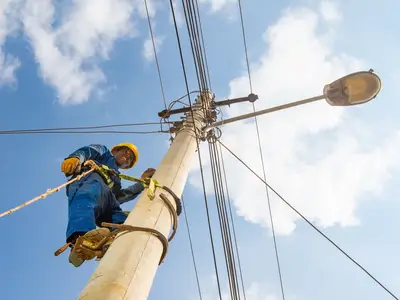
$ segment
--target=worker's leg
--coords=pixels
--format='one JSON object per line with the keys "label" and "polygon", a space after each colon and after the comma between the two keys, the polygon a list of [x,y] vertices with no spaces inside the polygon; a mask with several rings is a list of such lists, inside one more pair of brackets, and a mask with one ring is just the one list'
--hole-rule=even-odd
{"label": "worker's leg", "polygon": [[100,227],[102,222],[105,222],[117,224],[123,224],[127,217],[120,207],[120,203],[116,199],[114,194],[107,188],[108,192],[104,193],[99,202],[99,206],[95,208],[96,214],[96,224]]}
{"label": "worker's leg", "polygon": [[120,206],[120,202],[118,201],[117,200],[114,194],[112,194],[112,222],[115,224],[123,224],[127,218],[127,216],[123,211]]}
{"label": "worker's leg", "polygon": [[100,199],[97,207],[95,208],[96,224],[100,227],[102,222],[112,223],[119,224],[123,224],[127,216],[120,208],[120,203],[117,201],[115,196],[109,188],[102,182],[103,188],[103,193]]}
{"label": "worker's leg", "polygon": [[69,187],[68,192],[69,217],[66,235],[68,240],[75,233],[84,233],[96,228],[94,210],[98,203],[98,201],[101,197],[102,191],[101,178],[96,174],[90,174],[89,176],[77,182],[72,183]]}

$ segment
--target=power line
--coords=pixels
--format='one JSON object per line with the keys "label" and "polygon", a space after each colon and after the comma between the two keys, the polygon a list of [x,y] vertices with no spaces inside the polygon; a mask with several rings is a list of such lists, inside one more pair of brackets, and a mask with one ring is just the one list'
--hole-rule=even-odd
{"label": "power line", "polygon": [[203,30],[201,21],[200,12],[198,1],[199,0],[196,0],[196,4],[198,17],[200,30],[201,36],[201,42],[203,46],[204,51],[205,63],[205,67],[207,72],[209,88],[210,88],[210,91],[212,91],[211,79],[208,65],[208,61],[206,52],[206,48],[204,40]]}
{"label": "power line", "polygon": [[[151,20],[148,8],[147,0],[144,0],[144,2],[148,23],[149,30],[152,42],[153,49],[158,75],[160,87],[162,95],[162,99],[165,107],[165,109],[167,109],[167,105],[166,100],[161,73],[156,47],[153,31],[152,26]],[[168,124],[170,135],[170,141],[174,140],[172,134],[170,130],[172,125]],[[161,127],[162,129],[162,124]]]}
{"label": "power line", "polygon": [[[271,202],[269,194],[268,186],[265,186],[268,205],[269,215],[271,224],[271,228],[273,237],[273,241],[277,266],[280,285],[282,297],[283,300],[285,300],[284,288],[282,274],[280,263],[279,254],[276,238],[275,228],[274,224],[272,211]],[[249,81],[250,93],[253,93],[253,88],[249,61],[248,54],[246,38],[245,30],[241,0],[238,0],[239,10],[241,22],[242,35],[243,39],[244,49],[246,61],[248,76]],[[262,148],[258,121],[257,117],[254,117],[256,129],[258,143],[263,173],[264,181],[266,181],[266,170]],[[254,103],[252,103],[253,112],[255,112],[256,108]]]}
{"label": "power line", "polygon": [[151,125],[158,125],[161,123],[157,122],[141,122],[143,123],[139,123],[117,124],[106,125],[92,126],[70,127],[59,127],[49,128],[27,129],[22,129],[2,130],[1,129],[0,134],[4,133],[33,132],[48,131],[69,130],[74,130],[95,129],[109,128],[116,127],[125,127]]}
{"label": "power line", "polygon": [[197,80],[199,85],[199,89],[203,91],[208,91],[209,89],[208,85],[210,81],[207,77],[206,71],[208,67],[207,59],[205,51],[202,46],[202,41],[204,46],[204,39],[202,30],[199,10],[197,5],[195,5],[194,0],[182,0],[183,9],[188,32],[192,54],[196,72]]}
{"label": "power line", "polygon": [[331,239],[319,229],[310,221],[294,207],[287,201],[276,191],[264,180],[241,159],[226,146],[219,140],[217,141],[232,155],[246,167],[250,171],[260,180],[267,186],[287,205],[298,215],[305,221],[315,230],[334,246],[337,249],[351,261],[356,265],[366,274],[382,288],[395,299],[398,300],[400,299],[392,293],[386,286],[381,283],[369,272],[359,263],[347,253]]}
{"label": "power line", "polygon": [[187,228],[189,243],[191,251],[192,259],[195,273],[196,279],[199,295],[200,300],[202,300],[202,296],[199,279],[196,262],[194,252],[193,246],[190,229],[187,213],[185,205],[185,201],[183,200],[183,196],[181,197],[184,214],[185,220]]}
{"label": "power line", "polygon": [[[235,300],[241,298],[239,284],[237,267],[236,265],[235,252],[233,248],[232,232],[229,220],[228,206],[225,194],[225,190],[222,177],[221,158],[220,148],[217,147],[215,141],[216,139],[214,135],[209,141],[211,168],[213,178],[214,188],[219,219],[222,239],[222,242],[225,255],[225,261],[227,269],[228,279],[230,291],[231,299]],[[232,220],[231,219],[233,225],[233,218]]]}
{"label": "power line", "polygon": [[189,0],[186,0],[186,7],[184,0],[182,0],[183,8],[189,36],[190,43],[192,51],[193,58],[198,78],[199,84],[199,89],[203,91],[207,89],[207,81],[205,78],[204,67],[204,63],[202,59],[202,51],[199,44],[199,28],[195,12],[196,9],[193,4],[193,1]]}
{"label": "power line", "polygon": [[[281,267],[280,263],[278,247],[277,245],[275,228],[272,211],[271,202],[268,186],[267,185],[265,186],[266,190],[267,200],[268,204],[269,216],[271,224],[271,228],[275,253],[276,260],[281,291],[282,297],[283,300],[285,300],[285,297],[283,281]],[[258,141],[260,155],[263,173],[263,176],[265,182],[266,180],[266,171],[263,153],[262,149],[259,129],[257,117],[255,117],[255,122]],[[253,109],[255,112],[255,107],[253,102]]]}
{"label": "power line", "polygon": [[147,0],[144,0],[144,3],[147,17],[148,21],[149,31],[151,37],[154,54],[156,65],[158,73],[159,82],[163,100],[165,107],[165,109],[167,109],[167,105],[166,100],[161,73],[158,58],[153,31],[151,21],[150,15],[149,14]]}
{"label": "power line", "polygon": [[182,0],[182,5],[183,9],[188,32],[192,54],[193,59],[194,63],[194,67],[195,67],[199,90],[203,90],[204,88],[200,76],[198,64],[196,62],[196,58],[195,49],[193,43],[192,31],[190,27],[192,26],[192,22],[189,26],[189,22],[190,22],[188,19],[187,11],[184,0]]}
{"label": "power line", "polygon": [[[195,129],[196,140],[196,144],[198,155],[203,191],[204,198],[206,209],[208,225],[211,245],[212,249],[214,264],[220,300],[222,300],[222,295],[220,283],[219,279],[218,270],[216,259],[214,243],[212,234],[210,217],[209,213],[208,204],[205,186],[204,174],[201,157],[200,151],[199,140],[197,135],[197,131]],[[193,116],[192,102],[191,101],[190,93],[186,71],[180,39],[177,23],[176,21],[175,10],[173,6],[172,0],[170,0],[170,6],[172,14],[177,41],[184,79],[190,107],[192,115]]]}
{"label": "power line", "polygon": [[251,76],[249,63],[247,46],[245,30],[243,16],[242,9],[241,0],[238,0],[239,10],[241,22],[242,35],[244,44],[245,55],[247,67],[249,83],[250,87],[251,94],[253,91]]}
{"label": "power line", "polygon": [[236,233],[233,216],[229,191],[228,186],[226,173],[224,160],[222,151],[221,150],[221,146],[219,143],[219,152],[220,152],[223,171],[224,176],[224,180],[227,193],[227,199],[229,210],[232,226],[232,230],[233,234],[236,253],[237,258],[238,262],[239,271],[241,282],[242,288],[242,292],[244,296],[244,300],[246,300],[246,294],[244,282],[242,269],[237,240]]}
{"label": "power line", "polygon": [[[246,299],[246,294],[238,246],[232,211],[225,167],[221,146],[216,147],[215,140],[219,134],[214,131],[212,136],[209,139],[209,143],[213,143],[209,147],[213,146],[213,149],[210,149],[210,154],[215,193],[221,228],[221,232],[223,239],[223,244],[225,255],[225,261],[227,265],[228,276],[231,298],[232,299],[240,299],[240,292],[238,276],[239,272],[244,299]],[[235,253],[237,258],[238,268],[236,267]],[[222,120],[223,118],[223,114],[220,110]],[[231,235],[230,224],[231,223],[232,233]],[[234,243],[236,252],[235,252],[233,248]],[[226,192],[226,199],[225,197],[224,187]]]}
{"label": "power line", "polygon": [[223,187],[220,169],[220,164],[218,160],[218,154],[215,146],[215,142],[209,142],[209,148],[211,169],[215,196],[219,222],[220,226],[221,235],[225,261],[227,271],[229,287],[230,291],[231,299],[234,300],[240,299],[239,288],[238,288],[236,268],[234,255],[232,245],[232,239],[231,239],[229,222],[227,216],[228,215],[225,203],[226,203],[225,194]]}
{"label": "power line", "polygon": [[33,134],[148,134],[165,133],[169,133],[169,131],[160,131],[162,130],[156,131],[116,131],[110,130],[108,131],[20,131],[4,132],[0,132],[0,135],[12,135]]}
{"label": "power line", "polygon": [[[207,73],[205,71],[208,67],[205,62],[206,60],[206,55],[202,48],[201,40],[204,42],[200,21],[200,15],[198,11],[198,6],[194,6],[194,1],[186,0],[182,0],[183,9],[188,32],[193,59],[194,64],[199,88],[201,92],[208,92],[209,88],[208,85],[210,81],[207,77]],[[223,206],[223,192],[216,187],[220,187],[221,180],[216,178],[216,172],[213,172],[214,184],[215,184],[217,208],[218,208],[221,233],[222,234],[226,265],[229,279],[229,283],[231,290],[231,294],[235,299],[239,299],[235,296],[237,293],[237,284],[235,284],[235,275],[234,260],[232,248],[229,244],[229,238],[228,236],[230,232],[226,226],[227,224],[223,215],[223,209],[220,207]],[[217,278],[218,290],[220,299],[222,300],[222,296],[219,279],[218,270],[214,247],[212,243],[214,263]],[[211,237],[212,233],[208,205],[206,200],[206,208],[210,234]],[[203,111],[207,117],[207,103],[202,101],[201,104]],[[203,184],[203,190],[205,196],[205,188],[204,181],[202,178]],[[200,162],[200,168],[203,179],[203,170]],[[199,160],[201,159],[200,150],[198,147]],[[197,132],[195,132],[197,144],[198,142]],[[210,122],[209,118],[206,117],[206,122]],[[210,151],[210,155],[212,155],[212,151]]]}

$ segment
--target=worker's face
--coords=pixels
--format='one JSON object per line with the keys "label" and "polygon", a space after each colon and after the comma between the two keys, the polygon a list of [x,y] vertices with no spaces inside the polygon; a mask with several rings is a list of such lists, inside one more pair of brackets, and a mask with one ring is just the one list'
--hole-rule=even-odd
{"label": "worker's face", "polygon": [[133,154],[129,149],[129,148],[124,147],[117,150],[114,150],[112,153],[115,158],[118,167],[122,168],[126,168],[131,164],[134,159],[134,155]]}

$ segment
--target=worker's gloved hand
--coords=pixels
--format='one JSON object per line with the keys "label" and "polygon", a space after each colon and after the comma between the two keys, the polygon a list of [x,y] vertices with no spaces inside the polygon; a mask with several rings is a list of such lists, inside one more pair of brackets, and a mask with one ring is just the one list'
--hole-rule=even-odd
{"label": "worker's gloved hand", "polygon": [[146,171],[145,170],[141,176],[141,179],[149,178],[153,178],[152,177],[154,174],[156,170],[152,168],[148,168]]}
{"label": "worker's gloved hand", "polygon": [[73,157],[72,158],[68,158],[64,160],[61,167],[61,171],[67,176],[69,176],[75,173],[80,171],[81,163],[79,158]]}

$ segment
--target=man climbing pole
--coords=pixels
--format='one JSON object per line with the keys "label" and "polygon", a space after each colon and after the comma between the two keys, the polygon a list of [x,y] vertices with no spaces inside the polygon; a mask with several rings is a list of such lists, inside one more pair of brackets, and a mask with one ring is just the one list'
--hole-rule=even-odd
{"label": "man climbing pole", "polygon": [[[61,170],[67,177],[72,176],[72,178],[87,170],[82,166],[87,161],[92,160],[98,165],[102,165],[108,168],[110,172],[94,172],[73,183],[67,187],[68,205],[68,223],[66,233],[66,241],[72,249],[69,258],[69,262],[78,268],[84,261],[85,257],[80,250],[76,251],[76,245],[78,240],[85,240],[91,243],[99,242],[111,232],[106,228],[95,228],[103,222],[118,224],[123,224],[127,217],[126,213],[121,210],[120,205],[136,198],[144,189],[143,183],[138,182],[122,190],[119,174],[119,169],[128,169],[133,167],[138,161],[138,151],[135,145],[128,143],[123,143],[115,146],[110,150],[105,146],[96,144],[83,147],[70,154],[62,163]],[[142,174],[141,178],[151,178],[156,170],[149,168]]]}

